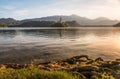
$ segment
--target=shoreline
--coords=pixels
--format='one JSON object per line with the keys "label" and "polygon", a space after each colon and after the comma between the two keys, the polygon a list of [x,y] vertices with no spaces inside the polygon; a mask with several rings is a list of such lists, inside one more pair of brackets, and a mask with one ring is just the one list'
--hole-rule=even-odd
{"label": "shoreline", "polygon": [[[43,70],[52,72],[50,71],[62,71],[60,70],[65,71],[70,72],[70,73],[78,75],[82,77],[84,78],[82,79],[93,79],[93,78],[95,79],[98,77],[102,76],[103,74],[108,77],[109,77],[113,76],[115,79],[119,79],[120,77],[120,59],[112,60],[108,61],[104,61],[104,59],[100,58],[101,57],[95,59],[91,59],[88,55],[82,55],[78,56],[75,56],[71,58],[61,60],[57,61],[52,61],[44,63],[34,64],[2,64],[0,65],[0,69],[10,69],[8,68],[12,69],[10,68],[17,70],[26,68],[30,67],[33,67]],[[113,78],[108,78],[111,79]],[[94,78],[95,76],[96,78]]]}

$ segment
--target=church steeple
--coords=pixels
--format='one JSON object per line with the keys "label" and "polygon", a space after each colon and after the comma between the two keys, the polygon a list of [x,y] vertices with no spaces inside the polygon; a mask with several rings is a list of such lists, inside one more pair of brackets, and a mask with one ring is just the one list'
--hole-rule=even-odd
{"label": "church steeple", "polygon": [[60,16],[59,22],[61,23],[62,22],[62,18]]}

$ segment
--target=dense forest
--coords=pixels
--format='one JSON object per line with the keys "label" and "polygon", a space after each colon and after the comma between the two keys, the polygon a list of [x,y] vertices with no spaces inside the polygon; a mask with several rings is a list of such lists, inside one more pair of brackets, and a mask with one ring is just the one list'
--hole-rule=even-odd
{"label": "dense forest", "polygon": [[11,25],[8,27],[79,27],[80,25],[75,21],[59,22],[49,21],[28,21],[30,22],[25,22],[21,24],[17,25]]}

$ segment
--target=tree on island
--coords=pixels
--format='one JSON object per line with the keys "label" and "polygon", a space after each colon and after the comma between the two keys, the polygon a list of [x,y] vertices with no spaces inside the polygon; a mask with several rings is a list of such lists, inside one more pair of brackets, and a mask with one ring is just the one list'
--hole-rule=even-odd
{"label": "tree on island", "polygon": [[68,24],[64,22],[61,23],[57,22],[53,24],[52,23],[51,27],[68,27]]}
{"label": "tree on island", "polygon": [[60,16],[60,20],[57,22],[51,25],[51,27],[68,27],[69,26],[68,23],[64,22],[62,22],[62,18]]}
{"label": "tree on island", "polygon": [[78,23],[76,22],[78,21],[73,20],[74,21],[66,21],[67,24],[71,27],[79,27],[82,26]]}

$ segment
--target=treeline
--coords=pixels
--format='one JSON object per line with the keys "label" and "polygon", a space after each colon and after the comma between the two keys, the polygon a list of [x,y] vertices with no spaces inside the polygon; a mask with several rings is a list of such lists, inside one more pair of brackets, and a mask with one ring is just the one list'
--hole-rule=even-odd
{"label": "treeline", "polygon": [[75,21],[59,22],[51,21],[28,21],[30,22],[25,22],[21,24],[17,25],[11,25],[8,27],[79,27],[80,25]]}
{"label": "treeline", "polygon": [[0,23],[0,27],[5,27],[10,26],[8,24],[4,23]]}
{"label": "treeline", "polygon": [[50,21],[28,21],[30,22],[25,22],[21,24],[17,25],[12,25],[8,27],[48,27],[55,23],[56,22]]}
{"label": "treeline", "polygon": [[17,22],[15,23],[11,22],[13,23],[8,23],[0,22],[0,27],[114,27],[112,26],[116,27],[120,27],[120,23],[118,23],[114,25],[80,25],[78,22],[74,21],[58,22],[52,21],[26,21],[22,22]]}

